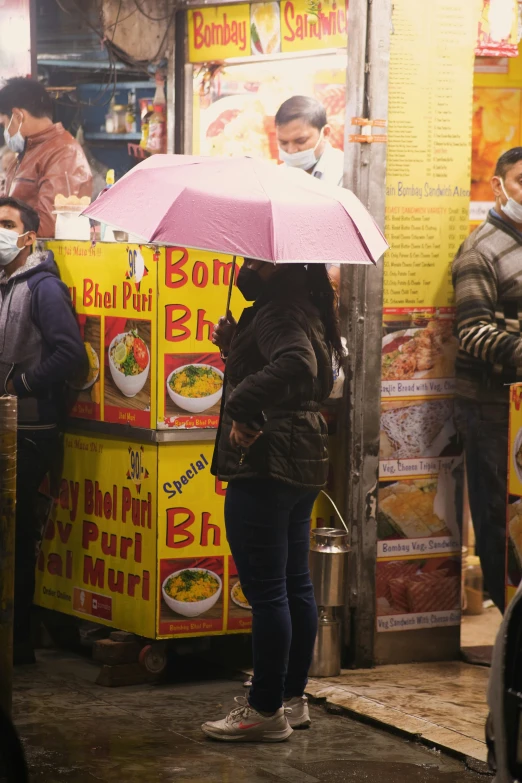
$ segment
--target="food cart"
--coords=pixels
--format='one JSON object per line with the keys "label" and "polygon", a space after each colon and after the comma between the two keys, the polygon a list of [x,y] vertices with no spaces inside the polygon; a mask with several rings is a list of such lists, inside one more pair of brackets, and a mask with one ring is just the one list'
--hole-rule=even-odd
{"label": "food cart", "polygon": [[[224,485],[211,475],[210,469],[221,398],[224,366],[211,340],[212,327],[224,310],[233,263],[229,256],[174,247],[154,247],[129,244],[49,241],[64,282],[69,287],[89,358],[89,376],[75,392],[64,442],[64,461],[56,509],[47,526],[37,566],[37,605],[132,633],[146,641],[157,640],[250,632],[252,614],[243,594],[226,539],[223,516]],[[231,308],[237,314],[245,303],[234,287]]]}
{"label": "food cart", "polygon": [[510,603],[516,592],[522,578],[522,384],[514,384],[510,390],[509,431],[508,448],[508,489],[506,551],[506,606]]}

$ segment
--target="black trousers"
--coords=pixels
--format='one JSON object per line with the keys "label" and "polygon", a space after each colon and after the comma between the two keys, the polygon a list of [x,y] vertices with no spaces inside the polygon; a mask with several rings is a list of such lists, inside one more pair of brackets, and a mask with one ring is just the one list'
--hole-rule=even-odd
{"label": "black trousers", "polygon": [[39,488],[45,476],[57,463],[61,440],[57,430],[28,431],[19,430],[17,446],[17,489],[15,553],[14,643],[15,647],[29,645],[31,640],[30,617],[35,588],[35,570],[38,551],[42,535],[42,516],[38,509]]}

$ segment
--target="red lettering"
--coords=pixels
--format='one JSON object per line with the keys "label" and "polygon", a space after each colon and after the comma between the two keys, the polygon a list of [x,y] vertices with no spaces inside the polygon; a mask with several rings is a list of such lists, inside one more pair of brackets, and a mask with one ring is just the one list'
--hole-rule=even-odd
{"label": "red lettering", "polygon": [[108,588],[113,592],[123,594],[124,590],[124,573],[121,571],[115,572],[115,570],[111,568],[108,572]]}
{"label": "red lettering", "polygon": [[[165,309],[165,338],[167,341],[176,342],[182,341],[190,337],[190,329],[185,325],[191,316],[191,311],[186,305],[178,304],[173,305],[167,305]],[[174,313],[182,311],[178,317],[174,317]]]}
{"label": "red lettering", "polygon": [[212,534],[212,545],[219,547],[221,539],[221,531],[218,525],[210,523],[211,514],[208,512],[202,512],[202,522],[200,544],[205,547],[209,546],[209,534]]}
{"label": "red lettering", "polygon": [[199,288],[203,288],[207,286],[208,282],[208,270],[206,264],[199,260],[195,262],[192,272],[192,282],[195,286]]}
{"label": "red lettering", "polygon": [[[193,512],[185,508],[174,508],[167,510],[167,525],[166,546],[170,548],[182,548],[188,546],[194,542],[194,535],[188,529],[193,523],[195,518]],[[176,522],[177,515],[184,515],[184,519],[180,522]],[[185,536],[180,540],[176,540],[178,536]]]}
{"label": "red lettering", "polygon": [[82,547],[87,550],[88,550],[91,542],[97,541],[99,534],[98,527],[96,523],[84,520],[83,524],[82,539]]}
{"label": "red lettering", "polygon": [[[228,287],[230,283],[231,272],[234,265],[232,262],[224,262],[217,258],[213,260],[213,285],[223,285]],[[236,282],[239,271],[239,269],[236,263],[234,270],[234,276]]]}
{"label": "red lettering", "polygon": [[48,558],[48,565],[47,563],[48,572],[52,575],[58,576],[62,577],[62,560],[61,556],[55,553],[51,553]]}
{"label": "red lettering", "polygon": [[136,533],[135,537],[135,541],[134,558],[135,562],[140,563],[142,562],[142,536],[140,533]]}
{"label": "red lettering", "polygon": [[94,297],[92,296],[92,292],[94,288],[94,284],[92,280],[88,279],[84,279],[83,284],[83,303],[85,307],[93,307]]}
{"label": "red lettering", "polygon": [[98,558],[94,564],[93,559],[90,555],[84,555],[84,561],[83,580],[85,585],[97,586],[103,589],[104,587],[105,566],[104,561]]}
{"label": "red lettering", "polygon": [[205,43],[204,38],[202,34],[203,24],[204,19],[203,14],[199,11],[193,11],[193,29],[194,45],[196,49],[201,49]]}
{"label": "red lettering", "polygon": [[66,556],[66,578],[71,579],[72,579],[73,573],[73,555],[72,551],[68,550],[67,549]]}
{"label": "red lettering", "polygon": [[117,537],[114,533],[109,535],[107,532],[102,532],[101,547],[103,554],[107,556],[116,556],[117,552]]}
{"label": "red lettering", "polygon": [[225,497],[226,493],[226,487],[225,487],[223,482],[216,478],[215,481],[215,492],[218,496]]}
{"label": "red lettering", "polygon": [[150,572],[144,570],[143,574],[142,585],[142,596],[143,600],[150,600]]}
{"label": "red lettering", "polygon": [[204,318],[206,314],[206,310],[201,309],[197,311],[197,319],[196,336],[196,340],[200,341],[205,339],[204,333],[204,329],[207,328],[207,334],[206,339],[211,340],[214,325],[213,322]]}
{"label": "red lettering", "polygon": [[127,520],[127,512],[131,509],[132,505],[132,496],[129,487],[123,487],[122,492],[122,521],[125,523]]}
{"label": "red lettering", "polygon": [[127,310],[127,304],[132,297],[132,287],[130,282],[124,280],[123,285],[123,308]]}
{"label": "red lettering", "polygon": [[140,584],[141,580],[139,576],[130,574],[128,576],[128,594],[131,598],[135,596],[135,588]]}
{"label": "red lettering", "polygon": [[85,487],[85,501],[84,505],[85,513],[89,515],[93,514],[94,506],[94,489],[92,481],[86,479],[84,489]]}
{"label": "red lettering", "polygon": [[295,34],[293,30],[292,24],[295,16],[294,6],[292,2],[286,2],[284,8],[284,16],[285,22],[287,27],[290,32],[290,35],[285,35],[284,40],[291,42],[295,40]]}
{"label": "red lettering", "polygon": [[[183,248],[172,247],[167,249],[166,254],[166,264],[165,285],[169,288],[178,288],[183,286],[187,283],[188,279],[187,273],[183,268],[186,264],[188,260],[188,251]],[[194,17],[198,14],[202,16],[200,12],[194,12]],[[181,253],[181,257],[175,258],[178,253]]]}
{"label": "red lettering", "polygon": [[125,560],[127,559],[128,552],[132,547],[134,542],[132,538],[128,538],[122,537],[120,543],[120,557]]}
{"label": "red lettering", "polygon": [[72,526],[69,522],[64,526],[62,522],[59,519],[57,522],[57,527],[60,540],[63,544],[67,544],[71,534],[72,530]]}

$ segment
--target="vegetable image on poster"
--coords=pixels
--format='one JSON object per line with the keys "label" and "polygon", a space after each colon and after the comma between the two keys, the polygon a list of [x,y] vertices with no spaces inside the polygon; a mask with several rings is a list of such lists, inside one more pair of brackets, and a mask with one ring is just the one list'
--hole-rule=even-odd
{"label": "vegetable image on poster", "polygon": [[169,425],[188,428],[192,425],[199,427],[204,426],[217,427],[218,423],[224,378],[224,364],[219,353],[212,354],[166,354],[164,358],[165,362],[165,422]]}
{"label": "vegetable image on poster", "polygon": [[150,351],[151,335],[151,322],[143,320],[105,317],[105,420],[121,423],[131,419],[137,426],[150,427],[151,387],[149,374],[151,361]]}

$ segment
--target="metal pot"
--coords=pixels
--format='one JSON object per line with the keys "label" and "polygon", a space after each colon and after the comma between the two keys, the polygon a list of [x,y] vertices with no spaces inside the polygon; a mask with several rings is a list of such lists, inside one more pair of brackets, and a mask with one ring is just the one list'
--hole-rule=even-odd
{"label": "metal pot", "polygon": [[321,607],[336,607],[343,606],[345,602],[345,578],[347,555],[350,549],[348,532],[334,528],[316,528],[311,531],[310,555],[309,559],[311,576],[314,587],[315,597],[317,605]]}
{"label": "metal pot", "polygon": [[312,663],[310,670],[310,676],[315,677],[326,677],[339,676],[341,669],[341,623],[331,615],[326,612],[322,612],[319,617],[318,628],[318,632],[314,648]]}

